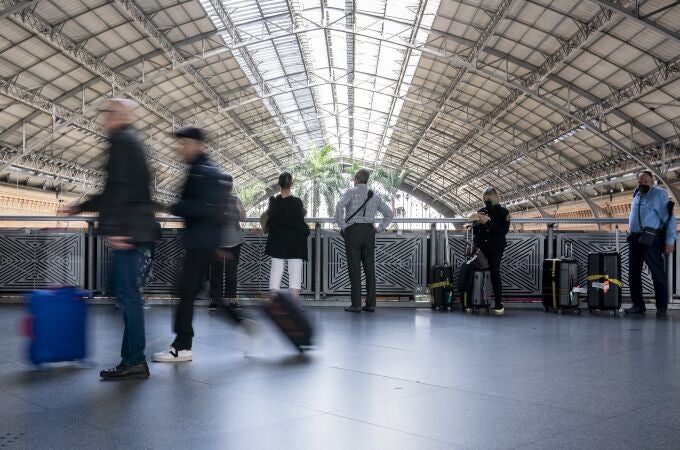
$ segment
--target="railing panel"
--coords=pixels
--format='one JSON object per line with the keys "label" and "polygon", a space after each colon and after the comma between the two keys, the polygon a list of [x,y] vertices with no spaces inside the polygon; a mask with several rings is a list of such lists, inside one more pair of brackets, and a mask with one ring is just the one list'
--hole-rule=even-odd
{"label": "railing panel", "polygon": [[[502,261],[502,273],[503,295],[513,297],[536,296],[541,294],[542,262],[544,258],[545,236],[537,233],[509,233],[507,237],[507,244]],[[458,269],[465,261],[465,235],[460,233],[449,233],[449,260],[454,268],[454,285],[457,285]],[[444,254],[444,244],[443,233],[440,232],[440,254]]]}
{"label": "railing panel", "polygon": [[85,232],[60,232],[36,230],[1,230],[0,235],[0,291],[7,292],[21,292],[36,289],[40,289],[58,285],[70,285],[84,287],[85,281],[86,254],[85,249]]}
{"label": "railing panel", "polygon": [[[573,247],[573,257],[578,261],[579,267],[579,283],[585,284],[588,270],[588,253],[595,252],[616,250],[616,233],[612,232],[598,232],[578,233],[556,232],[557,246],[558,255],[569,255]],[[621,260],[622,282],[624,283],[623,294],[624,298],[630,298],[630,292],[628,278],[629,256],[625,233],[621,233],[619,239],[619,251],[621,255]],[[650,272],[645,265],[643,269],[643,275],[642,279],[643,287],[643,295],[646,297],[653,297],[654,293],[653,284]],[[669,281],[672,281],[672,277],[669,277]]]}
{"label": "railing panel", "polygon": [[[376,234],[376,248],[375,252],[376,270],[376,287],[378,295],[413,295],[426,292],[427,286],[427,236],[423,233],[404,233],[400,235],[393,233]],[[350,293],[351,289],[347,268],[347,264],[344,241],[338,232],[330,230],[323,230],[323,293],[327,295],[346,295]],[[366,282],[362,273],[362,283]]]}
{"label": "railing panel", "polygon": [[[155,294],[175,294],[177,285],[181,274],[184,251],[182,247],[180,230],[170,229],[164,229],[161,240],[157,242],[152,270],[151,280],[144,289],[144,293]],[[245,243],[241,249],[238,271],[238,294],[255,294],[268,292],[271,261],[265,254],[266,236],[258,232],[246,232],[244,234]],[[108,286],[111,253],[107,245],[101,239],[99,246],[101,255],[98,274],[98,291],[109,291]],[[302,293],[311,293],[311,274],[312,236],[308,241],[308,259],[303,266]],[[284,271],[282,286],[288,286],[288,272]]]}

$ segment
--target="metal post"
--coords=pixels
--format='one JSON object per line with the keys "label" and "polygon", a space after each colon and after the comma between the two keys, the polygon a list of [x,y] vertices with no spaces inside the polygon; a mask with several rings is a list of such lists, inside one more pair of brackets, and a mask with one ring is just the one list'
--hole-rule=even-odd
{"label": "metal post", "polygon": [[95,238],[94,221],[88,221],[87,224],[88,225],[87,232],[87,248],[88,246],[87,255],[87,283],[86,288],[90,291],[92,297],[95,289],[95,278],[94,274],[95,268],[95,259],[94,254]]}
{"label": "metal post", "polygon": [[315,223],[315,245],[314,268],[314,297],[316,301],[320,300],[321,288],[321,263],[322,259],[321,254],[321,247],[322,231],[320,223]]}
{"label": "metal post", "polygon": [[431,264],[434,265],[438,264],[437,251],[437,236],[436,223],[432,223],[430,230],[430,246]]}
{"label": "metal post", "polygon": [[547,259],[552,259],[553,257],[554,232],[554,224],[549,224],[547,227]]}
{"label": "metal post", "polygon": [[673,281],[674,280],[673,273],[673,254],[669,254],[666,258],[667,268],[666,266],[667,276],[667,298],[668,296],[667,302],[669,306],[673,301],[673,294],[674,290]]}

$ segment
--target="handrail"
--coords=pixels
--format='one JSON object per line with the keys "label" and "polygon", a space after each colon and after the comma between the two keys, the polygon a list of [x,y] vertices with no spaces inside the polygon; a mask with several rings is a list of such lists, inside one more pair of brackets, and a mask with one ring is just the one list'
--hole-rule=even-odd
{"label": "handrail", "polygon": [[[541,224],[548,225],[571,224],[628,224],[628,218],[518,218],[511,221],[515,224]],[[15,221],[35,222],[46,221],[75,222],[95,222],[98,220],[96,216],[0,216],[0,222]],[[464,225],[470,222],[468,219],[460,218],[394,218],[393,223],[440,224],[449,224]],[[334,218],[305,218],[306,223],[335,223]],[[170,216],[157,217],[158,222],[182,222],[182,218]],[[258,223],[260,218],[247,218],[241,222],[252,223]]]}

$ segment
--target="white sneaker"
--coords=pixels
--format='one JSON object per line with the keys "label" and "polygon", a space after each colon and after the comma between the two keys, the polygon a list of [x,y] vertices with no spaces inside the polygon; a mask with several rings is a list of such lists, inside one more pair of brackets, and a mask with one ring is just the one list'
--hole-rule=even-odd
{"label": "white sneaker", "polygon": [[158,362],[179,362],[192,361],[192,350],[182,350],[178,351],[171,345],[168,350],[169,351],[159,352],[153,354],[153,361]]}

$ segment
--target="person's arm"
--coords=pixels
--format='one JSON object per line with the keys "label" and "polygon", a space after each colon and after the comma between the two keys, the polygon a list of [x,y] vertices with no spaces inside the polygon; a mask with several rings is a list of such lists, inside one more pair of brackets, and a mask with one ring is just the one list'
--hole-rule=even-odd
{"label": "person's arm", "polygon": [[657,205],[658,211],[660,211],[660,222],[662,226],[665,224],[665,253],[672,253],[674,250],[674,243],[675,245],[677,231],[676,230],[677,223],[675,215],[669,215],[668,208],[668,203],[669,201],[667,192],[663,192],[663,194],[659,195],[659,199]]}
{"label": "person's arm", "polygon": [[236,204],[239,216],[239,221],[244,221],[246,218],[246,210],[239,197],[236,197]]}
{"label": "person's arm", "polygon": [[341,230],[346,228],[347,224],[345,220],[345,211],[347,204],[349,204],[351,197],[351,190],[347,190],[341,197],[336,206],[336,210],[334,219],[336,223],[340,228]]}
{"label": "person's arm", "polygon": [[394,217],[394,213],[387,203],[380,196],[379,200],[378,211],[382,214],[383,218],[380,223],[378,227],[377,231],[380,232],[384,231],[391,223]]}
{"label": "person's arm", "polygon": [[501,235],[505,236],[509,231],[510,225],[509,214],[507,210],[503,208],[497,208],[495,212],[489,215],[489,220],[487,223],[491,232],[495,234]]}

